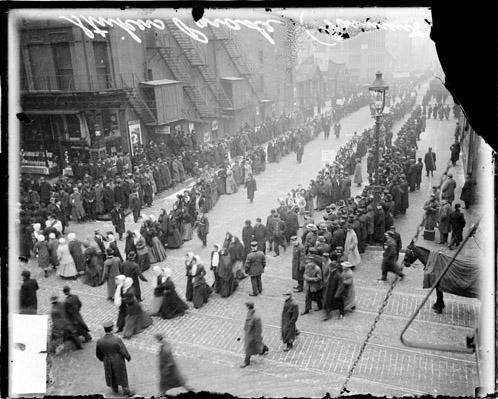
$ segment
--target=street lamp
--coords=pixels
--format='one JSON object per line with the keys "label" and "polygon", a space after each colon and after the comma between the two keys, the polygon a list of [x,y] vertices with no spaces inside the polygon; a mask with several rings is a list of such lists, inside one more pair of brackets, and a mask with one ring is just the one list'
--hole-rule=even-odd
{"label": "street lamp", "polygon": [[379,184],[379,147],[380,125],[380,121],[385,105],[386,96],[386,92],[389,88],[386,84],[382,78],[382,72],[376,72],[376,78],[372,84],[369,88],[373,100],[373,104],[376,112],[375,115],[375,179],[375,184]]}

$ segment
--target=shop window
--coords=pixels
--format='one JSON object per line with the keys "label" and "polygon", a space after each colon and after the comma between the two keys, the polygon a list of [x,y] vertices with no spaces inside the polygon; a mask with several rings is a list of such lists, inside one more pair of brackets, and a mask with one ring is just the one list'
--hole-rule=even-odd
{"label": "shop window", "polygon": [[110,71],[108,53],[107,42],[93,42],[94,56],[95,60],[96,72],[97,76],[98,88],[103,89],[112,87],[112,81]]}
{"label": "shop window", "polygon": [[72,65],[70,48],[69,43],[53,43],[52,46],[53,56],[56,73],[56,77],[57,85],[59,90],[74,90],[73,77],[73,70]]}
{"label": "shop window", "polygon": [[66,121],[67,129],[66,133],[69,140],[80,140],[81,138],[80,123],[79,118],[75,115],[66,115]]}
{"label": "shop window", "polygon": [[118,115],[117,111],[102,111],[102,117],[103,129],[104,137],[115,137],[120,136],[120,133],[118,119]]}

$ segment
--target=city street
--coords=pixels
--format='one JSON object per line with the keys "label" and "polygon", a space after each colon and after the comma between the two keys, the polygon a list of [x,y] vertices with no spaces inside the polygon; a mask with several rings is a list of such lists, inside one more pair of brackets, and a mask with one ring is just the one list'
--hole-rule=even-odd
{"label": "city street", "polygon": [[[171,320],[154,319],[154,324],[142,333],[125,342],[133,359],[128,364],[129,385],[138,395],[149,396],[158,392],[157,347],[153,334],[160,332],[172,343],[180,368],[196,391],[227,392],[238,397],[279,396],[337,396],[353,361],[367,334],[390,284],[378,283],[382,253],[378,248],[371,248],[362,255],[362,263],[355,272],[357,310],[340,321],[336,317],[322,323],[323,312],[317,312],[299,317],[297,324],[301,333],[293,350],[284,353],[280,335],[280,322],[284,291],[296,285],[291,278],[291,251],[282,252],[280,257],[267,256],[267,265],[263,278],[263,294],[253,299],[263,321],[263,337],[271,352],[263,358],[255,357],[249,368],[238,368],[243,359],[243,330],[250,283],[249,278],[243,281],[234,295],[226,299],[213,294],[208,303],[199,310],[190,309],[185,316]],[[429,351],[405,347],[400,343],[399,334],[427,291],[422,288],[423,269],[419,261],[406,271],[407,277],[397,284],[349,384],[351,394],[370,393],[377,395],[474,395],[476,368],[474,355]],[[335,150],[349,140],[355,130],[359,134],[374,123],[367,106],[341,120],[342,129],[340,138],[323,139],[323,134],[305,146],[302,164],[298,164],[294,152],[277,163],[267,164],[265,172],[256,177],[258,189],[254,202],[250,204],[243,187],[235,194],[222,196],[209,214],[210,228],[206,249],[196,235],[180,249],[168,251],[168,259],[159,266],[171,268],[173,280],[180,295],[184,295],[186,283],[184,257],[189,250],[199,254],[204,265],[208,265],[213,243],[222,243],[227,231],[240,237],[244,220],[260,217],[264,222],[272,209],[278,206],[277,199],[299,185],[306,186],[324,164],[321,160],[321,150]],[[112,393],[105,383],[103,366],[95,356],[95,341],[103,335],[102,323],[117,318],[117,310],[106,298],[106,286],[91,288],[78,281],[67,282],[53,275],[45,278],[32,259],[27,266],[40,285],[38,295],[39,313],[50,313],[49,297],[56,291],[62,297],[62,287],[67,284],[83,303],[82,315],[92,331],[93,340],[80,351],[65,352],[53,359],[54,384],[48,387],[47,395],[79,395],[99,393],[112,397]],[[436,314],[430,309],[434,299],[428,301],[407,334],[407,339],[433,343],[465,345],[465,337],[473,332],[477,321],[479,304],[477,300],[445,295],[446,307],[442,314]],[[456,121],[442,121],[430,119],[418,145],[417,157],[422,157],[430,146],[438,156],[437,169],[433,178],[426,178],[424,170],[421,190],[409,194],[410,206],[406,214],[396,219],[395,224],[405,248],[423,217],[423,204],[428,199],[430,188],[438,182],[448,159]],[[103,233],[114,230],[109,222],[71,224],[65,233],[74,232],[81,239],[98,228]],[[165,198],[156,198],[152,207],[141,212],[157,216],[162,206],[169,211],[176,198],[175,193]],[[152,296],[150,269],[145,274],[149,282],[141,282],[143,306],[147,310]],[[463,174],[461,161],[452,169],[457,182],[456,199],[460,196]],[[140,223],[134,224],[131,215],[127,217],[126,229],[139,230]],[[417,244],[432,249],[439,247],[433,242],[425,242],[421,236]],[[304,307],[304,294],[295,295],[301,311]],[[468,229],[476,211],[465,213]],[[392,127],[396,134],[408,115]],[[368,181],[366,174],[366,161],[362,160],[364,181]],[[117,243],[124,254],[124,240]],[[352,187],[352,196],[362,188]],[[212,273],[208,272],[208,283],[213,281]],[[424,95],[427,85],[423,85],[420,93]]]}

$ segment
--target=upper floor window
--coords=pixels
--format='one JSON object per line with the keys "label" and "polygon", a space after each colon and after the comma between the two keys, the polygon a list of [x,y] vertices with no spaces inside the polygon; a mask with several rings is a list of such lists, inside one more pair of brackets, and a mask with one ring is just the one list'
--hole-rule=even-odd
{"label": "upper floor window", "polygon": [[103,89],[112,87],[112,81],[110,71],[109,61],[108,54],[107,42],[93,42],[94,55],[96,71],[97,78],[98,88]]}
{"label": "upper floor window", "polygon": [[57,85],[59,90],[69,90],[74,88],[73,75],[73,70],[71,56],[70,47],[69,43],[52,43],[51,48],[52,46],[53,57],[56,76]]}

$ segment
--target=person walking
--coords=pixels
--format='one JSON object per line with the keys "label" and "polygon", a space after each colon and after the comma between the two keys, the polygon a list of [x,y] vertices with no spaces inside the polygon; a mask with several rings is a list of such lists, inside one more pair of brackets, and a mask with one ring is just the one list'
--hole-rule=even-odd
{"label": "person walking", "polygon": [[257,245],[258,251],[264,252],[262,253],[266,254],[266,249],[267,231],[266,227],[261,223],[261,218],[256,218],[256,222],[253,229],[254,240],[258,242],[258,247]]}
{"label": "person walking", "polygon": [[114,253],[112,249],[109,248],[106,250],[107,258],[104,263],[104,270],[100,284],[101,285],[107,281],[107,299],[112,301],[116,290],[116,285],[115,280],[116,276],[121,275],[121,263],[118,258],[114,256]]}
{"label": "person walking", "polygon": [[297,331],[296,324],[299,314],[299,307],[297,303],[294,299],[291,291],[290,290],[282,295],[286,296],[282,312],[281,323],[281,334],[283,343],[287,346],[283,351],[286,352],[293,348],[293,344],[296,338],[296,333]]}
{"label": "person walking", "polygon": [[326,279],[326,283],[323,298],[323,303],[325,312],[325,316],[322,321],[330,320],[332,311],[339,310],[339,318],[344,317],[345,310],[344,309],[344,299],[343,301],[344,286],[342,274],[342,267],[339,260],[333,260],[324,271]]}
{"label": "person walking", "polygon": [[305,263],[306,255],[304,246],[301,242],[296,235],[291,237],[291,241],[293,246],[292,261],[292,279],[297,281],[297,286],[293,288],[298,292],[303,292],[304,275]]}
{"label": "person walking", "polygon": [[466,211],[467,210],[471,208],[470,207],[473,201],[472,202],[473,196],[473,184],[471,180],[471,175],[467,174],[464,184],[461,191],[460,200],[464,202]]}
{"label": "person walking", "polygon": [[266,258],[263,252],[257,250],[258,243],[254,240],[251,244],[251,253],[247,256],[244,267],[246,273],[250,276],[252,288],[253,292],[248,295],[252,296],[256,296],[262,292],[262,283],[261,276],[264,272],[264,269],[266,265]]}
{"label": "person walking", "polygon": [[245,183],[245,187],[247,190],[247,197],[250,201],[252,204],[254,199],[254,195],[257,190],[257,184],[255,179],[252,174],[249,174],[247,179]]}
{"label": "person walking", "polygon": [[77,336],[83,336],[85,339],[84,343],[93,340],[89,333],[89,329],[82,317],[80,312],[82,305],[81,301],[79,299],[77,295],[71,294],[70,287],[68,286],[63,286],[63,292],[66,296],[65,302],[65,308],[67,317],[69,321],[73,326]]}
{"label": "person walking", "polygon": [[424,157],[424,161],[426,169],[426,176],[428,177],[430,171],[432,178],[434,173],[432,172],[436,170],[436,154],[433,152],[431,147],[429,147],[428,151],[425,155]]}
{"label": "person walking", "polygon": [[455,208],[454,211],[450,213],[449,218],[449,222],[451,227],[452,235],[452,239],[448,248],[452,250],[454,245],[458,247],[463,239],[462,234],[463,236],[463,230],[466,224],[464,216],[460,211],[461,204],[455,204]]}
{"label": "person walking", "polygon": [[383,258],[382,262],[381,269],[382,274],[378,281],[386,281],[388,272],[391,272],[398,275],[402,280],[405,276],[396,262],[397,248],[396,240],[395,242],[393,231],[390,230],[384,234],[386,239],[384,246]]}
{"label": "person walking", "polygon": [[304,284],[303,288],[306,296],[305,299],[305,309],[302,315],[312,312],[312,301],[316,301],[320,311],[322,308],[322,290],[323,286],[322,281],[322,272],[320,268],[317,264],[311,262],[306,265],[303,278],[304,280]]}
{"label": "person walking", "polygon": [[209,221],[205,213],[203,213],[205,212],[201,213],[196,223],[198,238],[202,241],[203,247],[207,247],[207,238],[209,231]]}
{"label": "person walking", "polygon": [[20,290],[20,314],[37,314],[37,291],[39,287],[36,280],[31,278],[31,273],[27,270],[23,270],[21,273],[23,280]]}
{"label": "person walking", "polygon": [[455,143],[452,144],[449,149],[450,149],[451,156],[450,158],[453,166],[456,166],[457,161],[459,160],[461,147],[460,148],[460,144],[458,140],[455,140]]}
{"label": "person walking", "polygon": [[252,355],[264,355],[269,352],[269,348],[263,343],[262,328],[262,321],[259,315],[255,312],[254,303],[249,301],[245,303],[248,310],[244,326],[244,342],[245,356],[244,363],[240,365],[241,369],[250,365],[250,359]]}
{"label": "person walking", "polygon": [[50,347],[49,352],[53,353],[57,352],[57,347],[64,344],[67,341],[71,341],[78,350],[83,349],[80,341],[71,322],[68,321],[64,303],[59,302],[57,295],[52,295],[50,299],[52,305],[51,312],[50,312],[52,328],[50,336]]}
{"label": "person walking", "polygon": [[139,279],[145,282],[149,281],[143,276],[143,275],[138,264],[135,262],[136,254],[132,251],[127,255],[127,260],[122,263],[120,268],[122,274],[126,277],[130,277],[133,281],[133,287],[135,291],[136,298],[138,302],[142,302],[141,291]]}
{"label": "person walking", "polygon": [[451,230],[450,219],[451,210],[451,206],[448,200],[442,200],[441,205],[439,210],[438,221],[438,227],[440,234],[440,240],[439,244],[448,244],[448,236]]}
{"label": "person walking", "polygon": [[441,188],[441,200],[447,200],[449,203],[451,205],[455,198],[456,181],[453,179],[453,175],[452,173],[448,173],[447,177],[444,181]]}
{"label": "person walking", "polygon": [[117,202],[114,203],[114,208],[110,211],[111,220],[117,234],[118,234],[120,242],[122,239],[123,234],[125,231],[125,214],[122,208],[121,207],[121,203]]}
{"label": "person walking", "polygon": [[131,361],[131,357],[127,349],[122,340],[118,337],[114,336],[112,332],[113,328],[113,323],[110,321],[103,324],[105,335],[97,341],[96,348],[96,356],[104,365],[106,385],[111,388],[114,393],[119,393],[119,386],[121,386],[124,395],[130,397],[134,395],[134,392],[130,390],[128,382],[126,363]]}
{"label": "person walking", "polygon": [[158,333],[154,335],[160,346],[158,355],[159,361],[159,373],[160,377],[159,386],[160,396],[166,396],[167,391],[179,387],[183,387],[188,391],[193,391],[187,384],[185,379],[180,372],[173,355],[172,348],[169,342],[164,339],[163,335]]}

